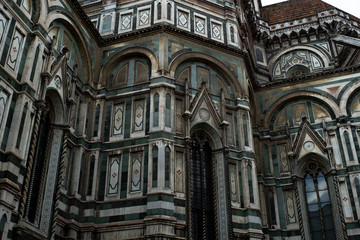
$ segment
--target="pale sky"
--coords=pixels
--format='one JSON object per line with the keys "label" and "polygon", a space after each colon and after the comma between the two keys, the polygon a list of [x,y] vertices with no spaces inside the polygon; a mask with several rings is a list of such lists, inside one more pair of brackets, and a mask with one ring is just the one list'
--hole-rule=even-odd
{"label": "pale sky", "polygon": [[[322,0],[325,2],[332,5],[337,8],[355,16],[359,18],[360,18],[360,1],[358,0]],[[264,6],[280,2],[283,2],[287,0],[261,0],[263,6]]]}

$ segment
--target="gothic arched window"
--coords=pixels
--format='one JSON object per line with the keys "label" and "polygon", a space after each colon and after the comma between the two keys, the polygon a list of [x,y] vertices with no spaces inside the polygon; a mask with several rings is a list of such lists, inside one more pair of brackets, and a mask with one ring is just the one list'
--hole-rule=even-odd
{"label": "gothic arched window", "polygon": [[97,137],[98,135],[98,129],[100,117],[100,105],[97,105],[95,113],[95,119],[93,133],[93,137]]}
{"label": "gothic arched window", "polygon": [[5,214],[4,214],[1,219],[0,224],[0,239],[5,239],[7,238],[3,235],[6,233],[6,228],[7,218]]}
{"label": "gothic arched window", "polygon": [[234,43],[235,43],[235,31],[233,26],[231,26],[230,29],[230,34],[231,42]]}
{"label": "gothic arched window", "polygon": [[253,185],[252,172],[252,168],[250,164],[247,167],[248,182],[249,190],[249,195],[250,203],[254,203],[254,196]]}
{"label": "gothic arched window", "polygon": [[161,19],[162,11],[162,6],[160,2],[157,4],[157,19],[160,20]]}
{"label": "gothic arched window", "polygon": [[276,214],[275,203],[273,191],[270,190],[268,194],[270,207],[271,223],[272,225],[276,225],[277,223],[276,218]]}
{"label": "gothic arched window", "polygon": [[166,103],[165,120],[165,126],[167,127],[171,127],[171,98],[170,94],[167,94],[166,97]]}
{"label": "gothic arched window", "polygon": [[191,214],[193,239],[216,239],[215,227],[214,197],[215,187],[212,180],[213,176],[212,155],[212,150],[208,142],[200,141],[194,139],[191,144],[191,209]]}
{"label": "gothic arched window", "polygon": [[312,239],[335,240],[335,231],[332,216],[331,202],[330,201],[328,188],[326,180],[321,170],[319,170],[315,175],[308,172],[305,175],[305,186],[306,198],[308,214],[310,222],[310,228]]}
{"label": "gothic arched window", "polygon": [[167,19],[170,20],[171,20],[171,17],[172,7],[171,3],[168,3],[167,6]]}
{"label": "gothic arched window", "polygon": [[28,109],[28,103],[26,103],[23,109],[23,111],[21,119],[19,128],[18,133],[17,141],[16,144],[16,148],[18,149],[20,148],[20,144],[22,139],[22,136],[24,129],[25,122]]}
{"label": "gothic arched window", "polygon": [[167,146],[165,149],[165,187],[170,187],[170,148]]}
{"label": "gothic arched window", "polygon": [[243,116],[243,124],[244,138],[244,142],[245,146],[249,146],[248,131],[248,129],[247,118],[245,114]]}
{"label": "gothic arched window", "polygon": [[354,161],[354,159],[353,152],[351,147],[350,136],[348,132],[346,130],[344,133],[344,137],[347,149],[349,160],[350,161]]}
{"label": "gothic arched window", "polygon": [[95,156],[91,156],[90,161],[89,168],[88,181],[87,192],[87,196],[91,196],[92,194],[93,181],[94,177],[95,160]]}
{"label": "gothic arched window", "polygon": [[153,161],[152,172],[152,187],[157,187],[158,175],[158,147],[156,146],[154,146],[152,150],[152,157]]}
{"label": "gothic arched window", "polygon": [[157,92],[154,96],[154,104],[153,121],[153,126],[155,127],[159,126],[159,95]]}

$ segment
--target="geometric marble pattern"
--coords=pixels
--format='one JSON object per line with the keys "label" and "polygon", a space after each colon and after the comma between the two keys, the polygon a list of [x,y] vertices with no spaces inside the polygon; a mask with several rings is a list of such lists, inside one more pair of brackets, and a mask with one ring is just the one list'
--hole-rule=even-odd
{"label": "geometric marble pattern", "polygon": [[114,194],[118,193],[119,177],[119,169],[120,171],[119,165],[120,167],[120,161],[118,157],[115,157],[110,160],[109,169],[110,169],[109,173],[109,177],[108,194]]}
{"label": "geometric marble pattern", "polygon": [[114,123],[113,134],[114,135],[122,134],[123,133],[123,129],[124,111],[124,104],[119,104],[114,107],[114,115],[113,119]]}
{"label": "geometric marble pattern", "polygon": [[221,40],[221,25],[216,23],[212,23],[212,37],[216,39]]}
{"label": "geometric marble pattern", "polygon": [[137,153],[132,155],[131,166],[131,192],[138,191],[142,190],[141,189],[141,183],[142,165],[142,155],[141,153]]}
{"label": "geometric marble pattern", "polygon": [[132,19],[132,15],[130,14],[125,15],[121,16],[121,28],[122,30],[126,30],[131,28]]}
{"label": "geometric marble pattern", "polygon": [[196,25],[195,31],[199,33],[205,34],[206,25],[205,24],[205,19],[198,17],[196,17],[195,20],[195,27]]}
{"label": "geometric marble pattern", "polygon": [[23,35],[16,29],[12,42],[9,53],[9,55],[7,63],[14,71],[17,63],[18,57],[18,56],[23,39]]}
{"label": "geometric marble pattern", "polygon": [[1,130],[4,114],[5,116],[5,112],[8,98],[9,97],[8,94],[0,89],[0,128]]}
{"label": "geometric marble pattern", "polygon": [[0,11],[0,45],[2,41],[2,39],[3,37],[7,26],[8,20]]}
{"label": "geometric marble pattern", "polygon": [[150,18],[149,19],[150,15],[150,9],[145,9],[147,10],[143,10],[139,12],[140,17],[139,20],[139,26],[141,26],[149,24]]}
{"label": "geometric marble pattern", "polygon": [[178,25],[181,27],[188,28],[188,26],[189,22],[188,24],[189,14],[187,13],[182,11],[178,11]]}

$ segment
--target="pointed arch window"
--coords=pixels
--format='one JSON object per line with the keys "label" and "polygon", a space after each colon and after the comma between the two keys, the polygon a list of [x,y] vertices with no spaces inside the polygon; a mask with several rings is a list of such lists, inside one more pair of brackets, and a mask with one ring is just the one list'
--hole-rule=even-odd
{"label": "pointed arch window", "polygon": [[5,214],[4,214],[1,219],[0,224],[0,239],[6,239],[6,236],[4,236],[6,233],[6,228],[7,218]]}
{"label": "pointed arch window", "polygon": [[86,115],[85,126],[85,133],[86,135],[88,131],[89,119],[90,105],[90,104],[89,102],[87,105]]}
{"label": "pointed arch window", "polygon": [[27,202],[26,215],[28,220],[32,223],[36,223],[39,218],[39,210],[41,206],[42,198],[44,187],[45,168],[47,164],[48,156],[51,144],[48,143],[49,140],[52,133],[51,129],[51,125],[49,113],[41,116],[36,150],[34,157],[34,161],[31,172],[31,177],[29,189],[31,190],[27,198]]}
{"label": "pointed arch window", "polygon": [[354,161],[354,157],[351,145],[351,142],[349,133],[346,130],[344,133],[344,137],[345,141],[348,154],[349,160],[350,161]]}
{"label": "pointed arch window", "polygon": [[245,146],[249,146],[248,132],[248,128],[247,119],[246,115],[244,114],[242,118],[243,120],[243,124],[244,138],[244,142]]}
{"label": "pointed arch window", "polygon": [[152,157],[153,161],[152,172],[152,187],[157,187],[158,183],[158,147],[156,146],[154,146],[152,150]]}
{"label": "pointed arch window", "polygon": [[18,135],[16,143],[16,148],[19,149],[22,138],[22,136],[24,129],[25,122],[28,109],[28,103],[25,103],[25,106],[24,106],[22,115],[19,128]]}
{"label": "pointed arch window", "polygon": [[360,206],[360,181],[358,177],[356,177],[355,180],[355,189],[356,187],[357,198]]}
{"label": "pointed arch window", "polygon": [[80,169],[78,183],[78,193],[81,194],[83,188],[84,182],[85,184],[83,173],[84,175],[83,171],[85,164],[85,153],[82,154]]}
{"label": "pointed arch window", "polygon": [[171,127],[171,98],[170,94],[167,94],[166,97],[166,102],[165,119],[165,126],[167,127]]}
{"label": "pointed arch window", "polygon": [[170,152],[171,152],[169,147],[167,146],[165,149],[165,187],[170,187],[170,163],[171,165],[170,160]]}
{"label": "pointed arch window", "polygon": [[159,2],[157,5],[157,19],[160,20],[162,16],[162,4]]}
{"label": "pointed arch window", "polygon": [[248,183],[249,191],[249,195],[250,203],[254,203],[254,198],[253,185],[252,172],[252,168],[250,164],[247,167]]}
{"label": "pointed arch window", "polygon": [[243,173],[242,172],[242,168],[240,164],[239,165],[238,173],[239,175],[239,180],[240,196],[240,204],[243,208],[244,206],[244,201],[243,186],[243,181],[242,177]]}
{"label": "pointed arch window", "polygon": [[212,150],[208,142],[198,141],[198,139],[203,139],[201,135],[200,138],[194,139],[191,144],[191,150],[190,154],[191,158],[191,204],[191,214],[193,239],[207,239],[206,236],[211,237],[216,236],[215,230],[214,193],[215,189],[213,185],[213,181]]}
{"label": "pointed arch window", "polygon": [[87,196],[91,196],[92,194],[93,183],[94,177],[95,160],[95,156],[91,156],[90,161],[89,168],[88,181],[87,192]]}
{"label": "pointed arch window", "polygon": [[171,15],[172,11],[172,7],[171,3],[168,3],[167,6],[167,19],[170,20],[171,20],[172,16]]}
{"label": "pointed arch window", "polygon": [[307,172],[305,175],[305,187],[307,206],[308,214],[310,222],[310,228],[312,239],[335,240],[335,231],[332,216],[332,212],[328,189],[327,183],[323,173],[320,169],[315,176]]}
{"label": "pointed arch window", "polygon": [[235,43],[235,31],[233,26],[231,26],[230,29],[230,38],[232,43]]}
{"label": "pointed arch window", "polygon": [[155,127],[159,126],[159,95],[157,92],[154,96],[154,104],[153,121],[153,126]]}
{"label": "pointed arch window", "polygon": [[100,105],[97,105],[95,113],[95,119],[94,126],[93,137],[97,137],[98,135],[98,130],[100,118]]}
{"label": "pointed arch window", "polygon": [[271,217],[271,223],[272,225],[276,225],[277,224],[276,215],[275,202],[274,198],[274,194],[272,190],[270,190],[268,194],[269,198],[270,209]]}

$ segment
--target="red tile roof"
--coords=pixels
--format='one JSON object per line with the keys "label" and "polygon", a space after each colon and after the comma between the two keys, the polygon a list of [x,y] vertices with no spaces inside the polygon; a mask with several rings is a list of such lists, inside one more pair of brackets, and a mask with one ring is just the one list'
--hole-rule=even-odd
{"label": "red tile roof", "polygon": [[304,18],[310,16],[316,15],[318,11],[323,11],[336,8],[335,7],[320,0],[291,0],[263,7],[261,10],[261,17],[265,20],[271,25],[275,24],[289,21]]}

